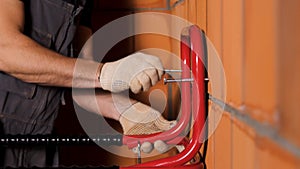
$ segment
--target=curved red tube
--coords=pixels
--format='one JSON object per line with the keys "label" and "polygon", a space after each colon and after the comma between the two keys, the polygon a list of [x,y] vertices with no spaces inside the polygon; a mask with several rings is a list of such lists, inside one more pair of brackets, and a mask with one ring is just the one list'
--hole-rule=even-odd
{"label": "curved red tube", "polygon": [[[205,131],[204,126],[206,118],[205,115],[207,111],[206,101],[207,97],[207,88],[205,84],[206,73],[205,72],[206,57],[205,49],[206,45],[205,36],[203,32],[196,26],[189,26],[189,36],[182,36],[181,43],[181,48],[182,70],[182,78],[191,78],[190,69],[192,69],[192,73],[194,80],[191,87],[191,83],[182,83],[182,114],[184,121],[180,120],[180,124],[185,124],[190,121],[191,116],[189,115],[193,115],[194,122],[193,127],[192,137],[185,149],[185,150],[175,156],[165,158],[133,166],[128,168],[173,168],[171,167],[180,168],[184,168],[189,166],[185,164],[195,157],[195,156],[199,151],[205,138]],[[198,168],[201,164],[189,167],[196,167]],[[175,133],[181,130],[174,129]],[[170,138],[175,136],[169,135]],[[163,133],[159,135],[164,135]],[[171,132],[167,134],[171,134]]]}
{"label": "curved red tube", "polygon": [[[182,137],[186,128],[187,128],[190,122],[191,116],[191,109],[190,105],[191,101],[191,96],[190,92],[191,88],[191,84],[189,83],[182,83],[181,88],[182,97],[181,99],[185,101],[183,102],[182,103],[182,112],[183,112],[176,126],[174,126],[171,130],[161,133],[151,135],[133,136],[124,136],[123,139],[123,144],[125,144],[130,148],[136,147],[138,143],[149,142],[153,143],[157,140],[161,140],[166,142],[169,143],[174,143],[174,139],[178,140],[177,137]],[[191,71],[190,66],[191,68],[190,51],[190,43],[189,36],[184,36],[184,34],[181,38],[181,44],[182,74],[182,78],[186,78],[187,79],[191,78],[191,74],[190,73]]]}

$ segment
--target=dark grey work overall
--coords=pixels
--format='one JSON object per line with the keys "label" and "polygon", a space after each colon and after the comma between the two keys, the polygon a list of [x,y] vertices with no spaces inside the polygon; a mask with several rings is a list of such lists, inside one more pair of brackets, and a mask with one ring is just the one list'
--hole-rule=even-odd
{"label": "dark grey work overall", "polygon": [[[0,134],[50,134],[53,128],[53,124],[59,108],[62,89],[51,87],[45,87],[34,84],[25,83],[0,71]],[[85,1],[78,1],[77,5],[70,4],[61,0],[24,0],[25,10],[25,29],[24,33],[43,46],[67,56],[72,56],[72,42],[78,22],[78,16],[83,7]],[[14,147],[1,147],[2,151],[0,155],[2,165],[14,167],[29,167],[36,166],[40,167],[57,165],[57,157],[52,156],[46,151],[46,147],[26,147],[16,146]]]}

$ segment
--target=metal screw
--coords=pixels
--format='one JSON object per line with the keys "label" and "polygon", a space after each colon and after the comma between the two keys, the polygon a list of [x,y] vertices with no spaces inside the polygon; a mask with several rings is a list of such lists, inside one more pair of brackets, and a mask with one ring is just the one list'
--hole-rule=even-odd
{"label": "metal screw", "polygon": [[137,152],[137,164],[141,164],[141,145],[138,141]]}
{"label": "metal screw", "polygon": [[165,69],[164,72],[167,73],[182,73],[182,70],[175,70],[169,69]]}
{"label": "metal screw", "polygon": [[188,82],[192,82],[195,80],[191,78],[187,79],[170,79],[164,78],[164,84],[171,83],[179,83]]}

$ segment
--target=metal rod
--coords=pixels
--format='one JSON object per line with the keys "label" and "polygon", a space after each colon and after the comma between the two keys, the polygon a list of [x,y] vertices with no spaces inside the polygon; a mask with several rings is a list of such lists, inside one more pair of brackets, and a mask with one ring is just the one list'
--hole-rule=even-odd
{"label": "metal rod", "polygon": [[164,72],[167,73],[182,73],[182,70],[169,69],[165,69]]}
{"label": "metal rod", "polygon": [[[182,73],[182,70],[177,70],[173,69],[175,70],[166,69],[165,68],[164,73]],[[208,81],[209,81],[209,78],[206,78],[203,80]]]}
{"label": "metal rod", "polygon": [[177,83],[188,82],[192,82],[195,80],[191,78],[187,79],[168,79],[164,78],[164,84],[171,83]]}
{"label": "metal rod", "polygon": [[[171,83],[175,83],[190,82],[194,82],[194,79],[193,78],[189,79],[168,79],[164,78],[164,84]],[[205,79],[203,80],[208,82],[209,80],[209,78],[203,78]]]}

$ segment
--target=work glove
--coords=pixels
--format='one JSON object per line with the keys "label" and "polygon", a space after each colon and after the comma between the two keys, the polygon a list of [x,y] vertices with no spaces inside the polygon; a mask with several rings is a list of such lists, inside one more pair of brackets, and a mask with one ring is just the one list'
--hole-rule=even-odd
{"label": "work glove", "polygon": [[[170,129],[176,125],[176,121],[169,121],[165,119],[164,118],[159,112],[148,106],[142,103],[138,102],[137,102],[130,107],[121,114],[119,121],[123,129],[124,134],[127,135],[145,135],[152,134],[169,130]],[[150,153],[153,149],[153,147],[157,150],[162,153],[166,151],[166,146],[162,141],[158,140],[153,146],[151,143],[146,142],[141,145],[141,150],[146,153]]]}
{"label": "work glove", "polygon": [[156,84],[160,79],[163,73],[163,67],[161,62],[159,58],[151,55],[146,54],[138,52],[124,58],[114,62],[109,62],[104,64],[101,71],[99,80],[100,80],[101,87],[105,90],[107,90],[115,93],[130,89],[134,93],[136,94],[142,91],[147,91],[152,86]]}

